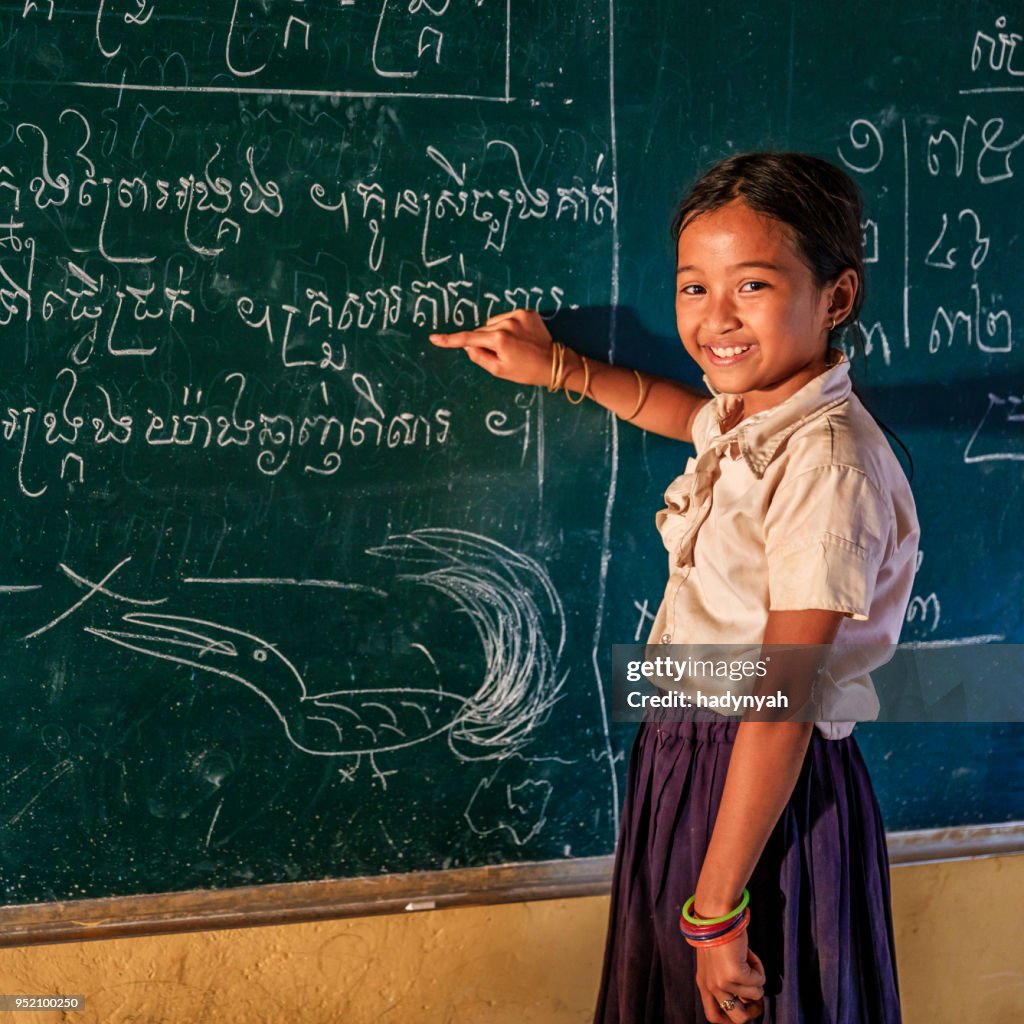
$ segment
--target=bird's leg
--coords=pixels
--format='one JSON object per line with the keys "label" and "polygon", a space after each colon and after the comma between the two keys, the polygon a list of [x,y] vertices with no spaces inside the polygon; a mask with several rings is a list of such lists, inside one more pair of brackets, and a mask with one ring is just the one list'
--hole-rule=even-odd
{"label": "bird's leg", "polygon": [[338,774],[347,782],[354,782],[361,762],[362,754],[356,754],[351,756],[353,762],[351,768],[338,767]]}
{"label": "bird's leg", "polygon": [[386,790],[387,786],[386,776],[390,775],[397,774],[397,770],[383,771],[377,766],[373,753],[371,751],[368,755],[372,769],[376,778],[380,781],[383,789]]}

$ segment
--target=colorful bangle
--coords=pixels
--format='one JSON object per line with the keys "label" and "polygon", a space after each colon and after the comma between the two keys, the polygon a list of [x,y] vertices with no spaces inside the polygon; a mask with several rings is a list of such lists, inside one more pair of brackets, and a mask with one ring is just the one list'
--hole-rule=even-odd
{"label": "colorful bangle", "polygon": [[574,399],[566,386],[565,391],[566,398],[572,405],[578,405],[582,403],[587,396],[590,382],[590,372],[588,360],[585,356],[581,355],[581,359],[584,375],[583,387],[578,397]]}
{"label": "colorful bangle", "polygon": [[709,948],[726,944],[732,941],[747,929],[749,922],[749,911],[745,911],[737,920],[736,925],[720,936],[713,939],[698,941],[685,936],[687,943],[696,948]]}
{"label": "colorful bangle", "polygon": [[633,411],[629,416],[625,417],[626,422],[632,421],[639,413],[646,399],[646,393],[643,385],[643,381],[640,373],[634,369],[633,372],[636,378],[638,386],[638,396],[636,405]]}
{"label": "colorful bangle", "polygon": [[703,935],[697,936],[683,930],[683,938],[692,946],[697,947],[712,944],[742,931],[750,920],[750,915],[744,910],[732,924],[712,935]]}
{"label": "colorful bangle", "polygon": [[741,900],[738,906],[728,913],[719,917],[704,919],[693,916],[691,912],[695,898],[695,894],[690,897],[683,906],[681,916],[687,923],[698,927],[719,924],[726,922],[739,914],[748,906],[750,898],[749,890],[744,888]]}
{"label": "colorful bangle", "polygon": [[710,928],[695,928],[680,919],[679,924],[679,929],[688,942],[692,942],[700,945],[713,939],[718,939],[739,928],[745,915],[749,915],[751,910],[745,910],[734,918],[726,925],[714,925]]}
{"label": "colorful bangle", "polygon": [[692,935],[697,938],[704,937],[712,937],[735,924],[743,912],[723,923],[705,926],[695,926],[688,923],[680,917],[680,928],[685,932]]}
{"label": "colorful bangle", "polygon": [[742,913],[724,925],[717,925],[710,928],[697,930],[680,920],[680,930],[686,937],[698,942],[717,938],[735,928],[743,917]]}
{"label": "colorful bangle", "polygon": [[741,925],[743,918],[743,914],[740,914],[737,919],[730,924],[727,928],[721,928],[716,932],[710,932],[706,935],[695,935],[684,928],[680,928],[684,938],[692,946],[701,946],[714,941],[732,933]]}

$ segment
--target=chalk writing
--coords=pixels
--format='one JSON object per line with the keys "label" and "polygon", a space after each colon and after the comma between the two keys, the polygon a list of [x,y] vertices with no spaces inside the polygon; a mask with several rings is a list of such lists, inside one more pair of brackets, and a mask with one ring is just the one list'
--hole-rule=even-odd
{"label": "chalk writing", "polygon": [[[970,239],[970,250],[969,263],[972,269],[978,270],[987,257],[990,246],[990,238],[981,234],[981,225],[977,214],[972,209],[964,209],[959,212],[957,219],[958,223],[966,222],[973,229],[973,235]],[[961,259],[957,256],[958,246],[953,246],[943,249],[947,244],[947,233],[949,226],[947,214],[943,213],[941,227],[939,234],[925,258],[926,264],[939,268],[954,269]]]}
{"label": "chalk writing", "polygon": [[[930,634],[935,633],[942,621],[941,602],[937,593],[933,591],[924,596],[914,592],[909,602],[905,616],[905,624],[910,625],[918,623]],[[918,551],[915,574],[919,573],[924,560],[924,551]]]}
{"label": "chalk writing", "polygon": [[[841,146],[837,151],[841,160],[849,169],[859,173],[870,173],[880,166],[885,153],[884,141],[877,127],[870,120],[859,118],[851,123],[848,134],[849,138],[849,146]],[[851,149],[855,152],[864,151],[864,156],[855,158],[847,154]]]}
{"label": "chalk writing", "polygon": [[1008,24],[1006,16],[1001,16],[996,19],[994,27],[995,36],[980,30],[976,32],[971,51],[971,70],[976,73],[979,69],[1004,73],[1012,78],[1024,77],[1024,60],[1016,50],[1024,38],[1020,33],[1006,31]]}
{"label": "chalk writing", "polygon": [[[203,17],[180,18],[175,7],[159,0],[92,0],[91,32],[73,31],[83,11],[55,0],[25,0],[20,20],[59,32],[64,48],[62,63],[54,68],[60,79],[98,88],[116,84],[122,90],[204,92],[273,90],[282,74],[287,74],[287,91],[323,95],[463,95],[459,87],[467,79],[484,85],[477,98],[508,100],[509,17],[500,18],[479,0],[347,0],[330,5],[307,0],[218,0]],[[339,86],[328,74],[331,38],[347,39],[351,56],[344,82]]]}
{"label": "chalk writing", "polygon": [[1016,149],[1024,140],[1024,133],[1017,135],[1007,129],[1004,117],[991,117],[981,123],[968,114],[963,120],[959,133],[955,134],[947,129],[929,135],[927,143],[927,169],[934,176],[945,174],[960,178],[966,169],[969,155],[973,155],[973,169],[980,184],[987,185],[1013,178],[1014,172],[1011,159]]}
{"label": "chalk writing", "polygon": [[965,446],[962,460],[967,464],[972,464],[997,461],[1024,461],[1024,395],[988,393],[987,407]]}
{"label": "chalk writing", "polygon": [[[946,127],[930,128],[923,141],[924,165],[913,166],[907,121],[900,119],[903,190],[902,252],[895,248],[896,237],[873,217],[863,222],[865,262],[883,265],[901,258],[903,275],[902,304],[904,350],[912,349],[915,337],[924,338],[924,325],[912,313],[912,216],[912,171],[916,170],[920,189],[932,178],[973,179],[980,186],[1002,185],[1014,179],[1013,154],[1024,138],[1009,130],[1005,118],[993,117],[981,120],[967,113],[955,130]],[[920,259],[925,267],[941,271],[967,272],[973,278],[965,283],[970,297],[963,302],[947,301],[928,309],[926,349],[933,356],[955,349],[973,349],[980,353],[1005,355],[1012,351],[1014,334],[1013,310],[995,295],[988,299],[983,279],[992,248],[1000,243],[973,205],[964,205],[957,212],[943,211],[927,225],[926,244]],[[845,166],[859,175],[885,174],[894,147],[887,145],[885,129],[896,126],[895,118],[887,111],[878,122],[859,117],[849,124],[847,140],[836,149]],[[878,350],[886,367],[893,362],[892,332],[883,319],[870,324],[857,323],[858,339],[840,342],[851,356],[859,347],[867,356]]]}
{"label": "chalk writing", "polygon": [[300,401],[298,410],[284,410],[256,400],[245,372],[230,372],[210,387],[185,387],[180,393],[166,396],[160,407],[136,407],[98,382],[83,384],[74,368],[64,367],[55,381],[57,408],[41,410],[34,405],[8,406],[0,419],[0,441],[17,452],[16,472],[18,489],[25,497],[41,497],[48,485],[30,486],[28,481],[57,473],[50,450],[61,459],[59,478],[66,477],[68,454],[75,455],[79,481],[84,478],[86,453],[111,445],[178,451],[186,449],[243,450],[250,452],[259,473],[274,477],[291,464],[302,472],[330,477],[340,471],[344,460],[362,449],[383,451],[446,445],[452,426],[452,412],[445,408],[411,409],[389,399],[364,375],[355,371],[343,379],[342,386],[316,385]]}
{"label": "chalk writing", "polygon": [[[473,155],[427,145],[420,166],[402,169],[428,184],[417,187],[359,178],[339,185],[290,175],[287,183],[268,170],[269,156],[253,143],[231,150],[226,141],[207,138],[201,164],[187,174],[166,175],[145,166],[121,174],[102,150],[88,114],[68,106],[46,124],[24,121],[16,127],[9,160],[0,166],[0,260],[0,326],[40,319],[71,339],[65,358],[76,367],[102,357],[147,357],[191,331],[210,331],[229,306],[245,326],[264,335],[285,368],[310,367],[339,372],[349,366],[344,337],[353,332],[382,332],[468,326],[518,306],[552,316],[572,304],[565,284],[531,280],[488,287],[486,271],[467,265],[467,250],[475,250],[477,260],[504,256],[509,248],[561,221],[602,234],[615,222],[615,198],[603,154],[594,159],[590,181],[575,174],[550,188],[529,183],[519,146],[502,139],[483,140]],[[370,286],[356,290],[349,270],[340,288],[321,276],[277,299],[268,294],[266,282],[251,282],[221,269],[222,261],[244,252],[257,233],[269,231],[279,221],[281,246],[287,246],[290,223],[330,236],[337,250],[363,259]],[[145,111],[131,149],[144,143],[157,120]],[[139,238],[163,240],[159,256],[151,242],[129,242]],[[46,238],[47,259],[39,264],[40,238]],[[54,221],[63,227],[60,240],[51,237]],[[410,228],[419,251],[409,252]],[[178,251],[165,254],[170,238]]]}
{"label": "chalk writing", "polygon": [[943,305],[939,306],[934,315],[929,336],[928,349],[930,353],[935,354],[945,347],[951,347],[959,337],[966,346],[976,346],[979,351],[990,353],[1007,353],[1011,351],[1013,342],[1013,327],[1011,314],[1005,309],[986,310],[983,320],[981,290],[976,281],[969,286],[973,298],[972,309],[948,309]]}

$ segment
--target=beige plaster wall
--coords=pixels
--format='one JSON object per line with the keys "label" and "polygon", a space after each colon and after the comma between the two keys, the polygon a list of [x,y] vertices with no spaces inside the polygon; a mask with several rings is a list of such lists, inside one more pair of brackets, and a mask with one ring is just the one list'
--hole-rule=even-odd
{"label": "beige plaster wall", "polygon": [[[0,1013],[0,1019],[36,1024],[62,1020],[85,1024],[244,1024],[298,1022],[305,1024],[581,1024],[588,1021],[596,990],[608,905],[606,898],[586,898],[439,911],[311,924],[0,950],[0,993],[84,993],[88,1001],[85,1013]],[[943,1024],[1020,1019],[1024,1012],[1024,928],[1018,920],[1024,891],[1024,855],[896,868],[893,872],[894,908],[906,1024]],[[947,914],[960,907],[980,916],[977,922],[952,927]]]}

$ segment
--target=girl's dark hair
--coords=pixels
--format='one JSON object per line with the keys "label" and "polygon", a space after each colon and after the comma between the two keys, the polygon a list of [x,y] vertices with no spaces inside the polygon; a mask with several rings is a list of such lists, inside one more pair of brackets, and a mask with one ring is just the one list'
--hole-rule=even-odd
{"label": "girl's dark hair", "polygon": [[[843,170],[825,160],[800,152],[748,152],[727,157],[714,165],[700,177],[677,207],[670,227],[673,240],[698,216],[718,209],[739,197],[755,212],[773,219],[789,228],[798,251],[820,288],[834,281],[846,269],[854,270],[859,284],[851,311],[829,334],[830,341],[837,332],[853,327],[854,347],[862,351],[863,336],[859,319],[866,295],[863,244],[863,201],[858,186]],[[913,476],[913,458],[899,437],[872,413],[879,426],[896,441],[907,457]]]}

